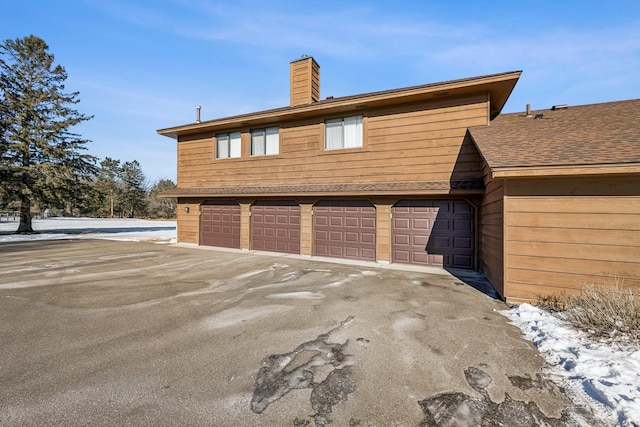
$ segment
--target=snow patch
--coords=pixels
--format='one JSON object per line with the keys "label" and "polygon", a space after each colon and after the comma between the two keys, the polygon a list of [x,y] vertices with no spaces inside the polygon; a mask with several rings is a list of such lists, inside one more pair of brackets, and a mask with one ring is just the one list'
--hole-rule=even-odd
{"label": "snow patch", "polygon": [[78,239],[97,239],[123,241],[152,241],[158,243],[176,243],[176,221],[158,221],[138,219],[105,219],[83,218],[56,218],[46,219],[34,219],[32,225],[37,234],[22,235],[14,234],[19,225],[18,221],[0,221],[0,243],[51,240]]}
{"label": "snow patch", "polygon": [[274,294],[267,296],[267,298],[282,299],[288,299],[286,298],[295,299],[322,299],[326,296],[323,293],[304,291],[299,291],[301,292],[282,293],[278,294]]}
{"label": "snow patch", "polygon": [[558,378],[570,397],[578,404],[590,407],[597,414],[617,425],[632,426],[640,424],[640,348],[636,346],[627,346],[615,347],[591,341],[585,334],[570,327],[568,323],[530,304],[522,304],[511,309],[499,312],[510,319],[511,323],[520,328],[527,339],[531,340],[550,365],[549,370],[553,380]]}
{"label": "snow patch", "polygon": [[253,321],[274,315],[279,314],[293,310],[296,307],[283,305],[272,305],[268,306],[245,309],[239,308],[234,308],[220,312],[216,315],[211,317],[204,322],[207,328],[214,329],[218,329],[235,326],[247,322]]}

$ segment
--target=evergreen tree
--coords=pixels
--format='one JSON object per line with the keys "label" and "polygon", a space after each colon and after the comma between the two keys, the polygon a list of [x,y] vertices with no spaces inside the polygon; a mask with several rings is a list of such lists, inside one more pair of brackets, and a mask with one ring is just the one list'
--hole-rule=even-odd
{"label": "evergreen tree", "polygon": [[171,179],[161,179],[155,183],[149,192],[148,201],[148,215],[153,218],[176,218],[176,212],[177,200],[174,198],[164,198],[160,197],[161,192],[173,189],[177,186]]}
{"label": "evergreen tree", "polygon": [[132,218],[138,215],[144,215],[146,207],[146,198],[147,192],[145,176],[138,161],[134,160],[130,162],[125,162],[122,166],[122,200],[127,216]]}
{"label": "evergreen tree", "polygon": [[94,208],[94,215],[102,217],[109,217],[120,216],[122,208],[121,206],[122,188],[121,176],[122,174],[122,167],[119,160],[106,157],[100,164],[94,189],[96,193],[96,204]]}
{"label": "evergreen tree", "polygon": [[89,141],[70,131],[72,127],[91,118],[81,114],[72,107],[79,102],[77,92],[65,92],[66,71],[61,65],[54,65],[54,56],[48,52],[48,47],[44,40],[32,35],[21,39],[7,40],[0,45],[0,156],[0,176],[3,185],[2,198],[11,201],[18,201],[20,205],[20,223],[17,233],[32,233],[31,205],[35,203],[41,206],[63,207],[77,201],[83,195],[77,190],[86,188],[88,177],[95,173],[95,157],[82,153]]}

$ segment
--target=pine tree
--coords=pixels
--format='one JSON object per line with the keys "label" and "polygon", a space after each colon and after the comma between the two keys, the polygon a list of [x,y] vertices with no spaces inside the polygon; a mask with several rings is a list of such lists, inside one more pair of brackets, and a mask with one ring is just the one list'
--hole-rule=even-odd
{"label": "pine tree", "polygon": [[176,218],[176,213],[177,199],[173,198],[164,198],[160,196],[162,192],[173,189],[177,186],[171,179],[161,179],[154,184],[149,192],[148,199],[148,213],[151,218]]}
{"label": "pine tree", "polygon": [[144,214],[146,207],[146,199],[147,191],[146,178],[138,161],[134,160],[129,162],[125,162],[122,166],[122,200],[128,216],[132,218],[138,215]]}
{"label": "pine tree", "polygon": [[122,167],[119,160],[107,157],[100,162],[100,168],[98,169],[96,182],[94,188],[98,200],[94,209],[94,214],[101,217],[113,217],[121,211],[122,181],[121,183]]}
{"label": "pine tree", "polygon": [[81,189],[85,189],[95,171],[95,157],[82,153],[89,141],[72,132],[73,126],[90,119],[73,108],[79,101],[77,92],[65,92],[66,71],[61,65],[54,65],[54,56],[48,52],[48,47],[44,40],[32,35],[22,39],[6,40],[0,47],[0,178],[2,182],[2,198],[9,201],[17,201],[20,205],[20,222],[17,233],[33,233],[31,207],[35,203],[41,206],[63,207],[82,199]]}

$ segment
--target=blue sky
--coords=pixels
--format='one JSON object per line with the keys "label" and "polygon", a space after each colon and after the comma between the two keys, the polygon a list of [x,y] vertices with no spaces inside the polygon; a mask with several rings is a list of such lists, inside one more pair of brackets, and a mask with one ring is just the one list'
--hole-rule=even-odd
{"label": "blue sky", "polygon": [[79,111],[96,117],[75,130],[90,140],[89,152],[101,158],[108,156],[123,161],[138,159],[150,181],[176,177],[176,146],[173,140],[156,134],[157,129],[194,122],[196,105],[201,105],[203,120],[285,106],[289,104],[289,62],[305,54],[313,56],[321,66],[321,97],[336,97],[522,69],[523,73],[503,112],[523,111],[529,102],[534,110],[561,104],[575,105],[640,98],[640,1],[478,1],[333,1],[323,1],[81,0],[0,0],[3,14],[0,39],[19,38],[32,34],[45,39],[59,64],[65,67],[69,75],[66,89],[80,92]]}

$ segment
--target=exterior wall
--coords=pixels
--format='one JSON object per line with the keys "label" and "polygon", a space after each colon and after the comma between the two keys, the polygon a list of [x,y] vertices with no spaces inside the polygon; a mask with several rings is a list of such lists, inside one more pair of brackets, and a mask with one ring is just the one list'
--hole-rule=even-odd
{"label": "exterior wall", "polygon": [[378,262],[387,263],[391,263],[392,239],[392,217],[391,215],[392,207],[396,200],[374,200],[373,201],[376,208],[376,259]]}
{"label": "exterior wall", "polygon": [[503,231],[504,226],[503,201],[504,189],[502,180],[492,180],[486,184],[486,188],[485,193],[480,204],[478,220],[478,250],[479,268],[491,282],[500,295],[504,295],[503,279],[504,263],[504,247]]}
{"label": "exterior wall", "polygon": [[240,248],[244,250],[249,250],[251,247],[250,237],[251,229],[251,205],[253,202],[253,200],[240,200]]}
{"label": "exterior wall", "polygon": [[445,180],[482,178],[482,163],[476,149],[465,136],[468,127],[488,124],[488,100],[486,94],[469,97],[434,101],[377,110],[350,111],[342,116],[363,114],[364,147],[351,149],[324,151],[324,118],[288,123],[280,123],[280,155],[250,157],[249,128],[231,128],[226,131],[242,131],[242,158],[215,160],[215,133],[209,133],[180,137],[178,145],[178,188],[250,185],[285,185],[289,184],[358,183]]}
{"label": "exterior wall", "polygon": [[315,101],[319,101],[320,97],[320,67],[312,57],[307,57],[290,63],[290,105],[292,106],[308,104]]}
{"label": "exterior wall", "polygon": [[306,200],[304,201],[300,201],[300,212],[301,216],[300,220],[301,234],[301,254],[309,256],[313,255],[313,206],[316,200]]}
{"label": "exterior wall", "polygon": [[577,291],[583,283],[601,283],[618,279],[623,281],[623,286],[640,290],[640,189],[638,176],[624,177],[584,177],[548,179],[510,179],[505,183],[504,212],[505,263],[504,296],[511,302],[535,300],[538,295]]}
{"label": "exterior wall", "polygon": [[[200,205],[203,200],[195,199],[185,199],[179,198],[177,206],[177,241],[183,243],[200,244]],[[189,208],[189,213],[186,213],[184,209],[188,202]]]}

